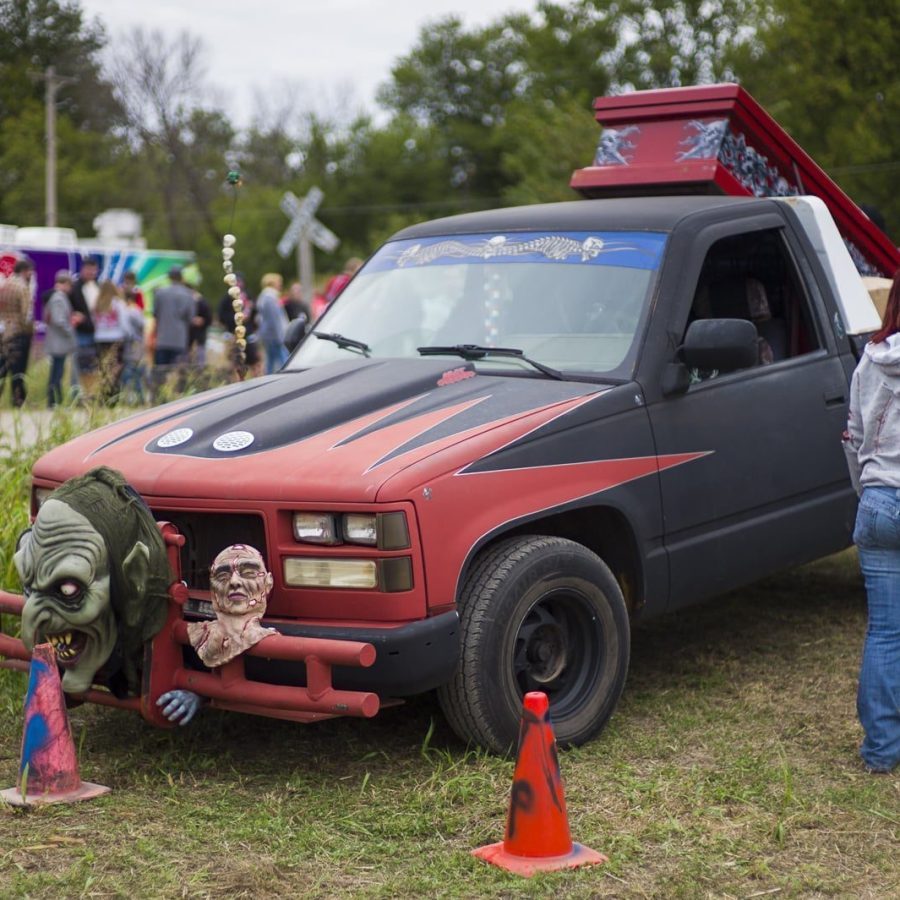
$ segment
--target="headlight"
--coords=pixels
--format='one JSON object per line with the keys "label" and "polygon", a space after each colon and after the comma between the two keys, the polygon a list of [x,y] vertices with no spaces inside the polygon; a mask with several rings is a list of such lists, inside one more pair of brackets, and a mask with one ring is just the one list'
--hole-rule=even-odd
{"label": "headlight", "polygon": [[376,560],[317,559],[311,558],[286,558],[284,562],[284,582],[291,587],[315,587],[373,589],[378,583]]}
{"label": "headlight", "polygon": [[346,543],[377,547],[383,550],[397,550],[410,548],[409,531],[405,512],[400,510],[381,513],[353,513],[293,512],[293,538],[298,542],[331,545]]}
{"label": "headlight", "polygon": [[369,590],[377,588],[385,592],[410,591],[413,587],[412,562],[409,557],[395,557],[377,560],[363,559],[335,559],[296,557],[289,557],[284,560],[284,581],[290,587],[317,588],[343,588]]}
{"label": "headlight", "polygon": [[375,546],[377,542],[376,514],[363,514],[351,513],[344,515],[342,519],[343,533],[345,540],[349,542]]}
{"label": "headlight", "polygon": [[335,515],[327,513],[294,512],[293,517],[293,532],[295,541],[331,545],[341,543],[337,532]]}

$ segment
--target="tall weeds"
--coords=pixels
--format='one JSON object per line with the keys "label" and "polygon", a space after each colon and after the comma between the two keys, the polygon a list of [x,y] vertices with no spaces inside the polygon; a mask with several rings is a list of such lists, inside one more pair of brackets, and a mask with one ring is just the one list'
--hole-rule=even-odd
{"label": "tall weeds", "polygon": [[39,424],[36,436],[27,435],[23,419],[28,413],[5,416],[5,421],[11,423],[0,435],[0,589],[19,590],[19,580],[12,561],[18,536],[29,526],[31,469],[37,459],[51,449],[89,430],[131,411],[123,409],[119,412],[96,407],[80,408],[60,407]]}

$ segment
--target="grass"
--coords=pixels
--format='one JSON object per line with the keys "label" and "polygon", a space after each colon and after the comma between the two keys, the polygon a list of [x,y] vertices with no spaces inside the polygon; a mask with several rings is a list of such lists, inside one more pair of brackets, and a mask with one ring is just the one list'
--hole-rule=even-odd
{"label": "grass", "polygon": [[17,537],[28,524],[30,496],[30,472],[32,464],[40,455],[89,429],[98,427],[132,410],[110,410],[99,407],[85,408],[66,406],[41,419],[30,416],[27,409],[23,415],[5,414],[3,421],[6,430],[0,431],[0,588],[18,583],[12,559]]}
{"label": "grass", "polygon": [[[373,721],[339,719],[308,726],[206,710],[193,725],[171,731],[154,731],[133,715],[84,705],[69,713],[84,779],[109,784],[114,792],[90,803],[30,810],[0,808],[0,895],[36,897],[254,897],[258,896],[623,897],[701,898],[808,897],[888,898],[900,896],[900,778],[866,776],[856,753],[860,735],[854,709],[856,673],[865,624],[865,604],[854,551],[848,551],[697,608],[635,627],[630,682],[608,729],[590,745],[560,755],[573,838],[610,856],[607,866],[520,879],[472,858],[468,850],[502,838],[514,763],[465,748],[449,731],[430,696],[382,712]],[[13,786],[17,773],[25,676],[0,669],[0,787]],[[10,510],[27,500],[26,456],[14,463],[19,475],[2,482],[4,546]]]}

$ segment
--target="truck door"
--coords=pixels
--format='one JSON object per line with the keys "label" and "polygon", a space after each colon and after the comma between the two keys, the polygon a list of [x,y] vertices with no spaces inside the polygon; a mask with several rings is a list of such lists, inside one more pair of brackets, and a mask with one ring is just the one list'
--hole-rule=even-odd
{"label": "truck door", "polygon": [[805,282],[795,261],[800,251],[784,227],[747,228],[736,233],[710,228],[700,246],[705,251],[692,299],[684,303],[672,330],[681,336],[694,318],[745,318],[755,322],[759,336],[758,364],[738,372],[692,371],[688,391],[651,402],[650,415],[659,454],[706,450],[708,455],[689,465],[660,473],[665,539],[670,564],[670,609],[749,583],[763,575],[813,559],[847,545],[855,503],[841,446],[849,393],[847,376],[827,323],[826,302],[814,283]]}

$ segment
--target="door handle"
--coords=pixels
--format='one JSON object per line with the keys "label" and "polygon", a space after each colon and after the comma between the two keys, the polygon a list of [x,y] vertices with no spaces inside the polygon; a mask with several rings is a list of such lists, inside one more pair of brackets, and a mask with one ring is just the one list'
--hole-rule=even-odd
{"label": "door handle", "polygon": [[826,408],[832,408],[842,406],[846,403],[846,398],[843,389],[825,392],[823,395]]}

